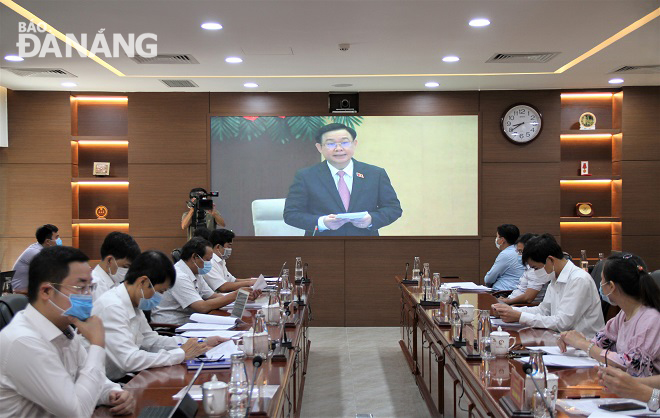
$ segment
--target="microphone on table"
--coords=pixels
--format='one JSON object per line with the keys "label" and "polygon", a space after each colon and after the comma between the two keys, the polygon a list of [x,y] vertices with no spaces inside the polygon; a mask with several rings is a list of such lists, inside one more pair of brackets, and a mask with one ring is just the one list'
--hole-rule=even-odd
{"label": "microphone on table", "polygon": [[259,368],[263,362],[263,358],[257,354],[253,359],[252,363],[253,363],[254,370],[253,377],[248,396],[247,407],[245,416],[246,418],[249,416],[251,405],[251,398],[254,387],[256,382],[257,372]]}
{"label": "microphone on table", "polygon": [[409,267],[409,263],[406,263],[406,268],[405,273],[404,280],[408,280],[408,273]]}
{"label": "microphone on table", "polygon": [[526,375],[530,376],[531,380],[540,396],[543,403],[549,414],[550,418],[553,418],[554,416],[547,402],[547,400],[543,393],[542,393],[533,376],[532,376],[534,368],[531,363],[523,363],[522,367],[523,371]]}

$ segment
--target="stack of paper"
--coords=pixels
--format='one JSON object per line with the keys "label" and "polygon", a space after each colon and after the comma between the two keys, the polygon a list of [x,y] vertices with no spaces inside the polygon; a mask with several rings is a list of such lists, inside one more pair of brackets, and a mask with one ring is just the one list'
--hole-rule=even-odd
{"label": "stack of paper", "polygon": [[336,214],[336,218],[341,219],[355,220],[359,220],[365,217],[368,213],[369,212],[364,211],[363,212],[345,213]]}
{"label": "stack of paper", "polygon": [[211,360],[230,359],[232,354],[242,353],[241,352],[233,341],[230,340],[220,344],[206,352],[205,357]]}
{"label": "stack of paper", "polygon": [[526,326],[517,322],[511,323],[504,322],[502,319],[498,318],[491,318],[491,324],[493,328],[493,329],[497,329],[497,327],[519,329],[525,328]]}
{"label": "stack of paper", "polygon": [[214,315],[195,313],[190,316],[191,321],[208,324],[227,325],[235,325],[238,320],[236,318]]}
{"label": "stack of paper", "polygon": [[[572,416],[580,415],[585,416],[603,417],[608,416],[626,416],[646,414],[651,413],[645,404],[633,399],[617,398],[611,399],[578,399],[574,400],[570,399],[558,399],[556,403],[557,407],[566,413]],[[622,403],[624,402],[631,402],[639,405],[640,409],[617,412],[609,412],[599,408],[600,405],[611,403]]]}
{"label": "stack of paper", "polygon": [[214,336],[218,336],[224,338],[232,338],[241,335],[247,331],[232,331],[226,330],[228,331],[187,331],[181,334],[182,337],[189,338],[206,338]]}
{"label": "stack of paper", "polygon": [[225,325],[221,324],[194,323],[193,323],[187,323],[177,328],[176,328],[175,332],[198,331],[220,331],[227,330],[233,327],[236,324],[229,324]]}
{"label": "stack of paper", "polygon": [[[258,302],[249,302],[245,304],[245,308],[246,310],[253,309],[261,309],[264,307],[264,303]],[[229,311],[233,310],[235,303],[231,303],[219,309]]]}
{"label": "stack of paper", "polygon": [[462,290],[477,291],[490,291],[491,289],[485,286],[476,284],[472,282],[451,282],[447,283],[443,283],[443,287],[453,288],[457,288]]}
{"label": "stack of paper", "polygon": [[[578,368],[591,368],[599,365],[598,361],[588,357],[581,357],[558,355],[544,355],[543,358],[544,364],[549,367]],[[516,360],[526,363],[529,362],[529,357],[523,357]]]}
{"label": "stack of paper", "polygon": [[530,350],[539,350],[551,355],[560,355],[576,357],[588,357],[587,353],[583,350],[579,350],[573,347],[567,347],[567,351],[563,354],[558,346],[531,346],[526,348]]}

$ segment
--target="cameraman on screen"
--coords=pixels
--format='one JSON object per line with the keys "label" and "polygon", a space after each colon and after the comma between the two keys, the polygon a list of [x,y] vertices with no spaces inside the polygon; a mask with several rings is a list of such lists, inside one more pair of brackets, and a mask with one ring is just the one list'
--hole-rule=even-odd
{"label": "cameraman on screen", "polygon": [[189,192],[190,201],[187,202],[188,207],[188,211],[183,213],[182,217],[181,226],[183,230],[187,230],[187,239],[190,240],[193,236],[194,230],[199,226],[205,225],[211,231],[216,229],[217,225],[224,227],[226,226],[225,222],[221,215],[217,210],[215,204],[212,205],[212,209],[207,209],[203,210],[204,214],[204,219],[198,220],[197,218],[199,213],[201,212],[198,207],[200,199],[205,200],[209,200],[208,194],[204,188],[194,188]]}

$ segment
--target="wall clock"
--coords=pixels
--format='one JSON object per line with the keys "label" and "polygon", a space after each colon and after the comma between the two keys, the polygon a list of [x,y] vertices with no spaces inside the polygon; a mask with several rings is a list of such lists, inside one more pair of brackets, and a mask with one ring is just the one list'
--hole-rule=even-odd
{"label": "wall clock", "polygon": [[528,144],[538,137],[542,129],[543,123],[541,114],[534,106],[523,103],[511,105],[505,112],[501,119],[501,128],[504,135],[507,139],[515,144],[520,145]]}

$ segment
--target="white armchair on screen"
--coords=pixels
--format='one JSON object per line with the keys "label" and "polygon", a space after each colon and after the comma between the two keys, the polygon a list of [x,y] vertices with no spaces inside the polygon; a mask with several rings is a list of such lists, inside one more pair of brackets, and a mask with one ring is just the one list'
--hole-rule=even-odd
{"label": "white armchair on screen", "polygon": [[304,230],[290,226],[283,221],[283,213],[285,202],[285,198],[281,199],[261,199],[252,201],[252,209],[253,223],[255,232],[255,236],[304,236]]}

